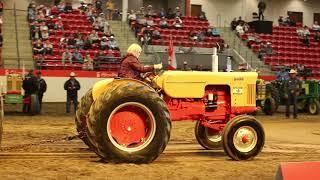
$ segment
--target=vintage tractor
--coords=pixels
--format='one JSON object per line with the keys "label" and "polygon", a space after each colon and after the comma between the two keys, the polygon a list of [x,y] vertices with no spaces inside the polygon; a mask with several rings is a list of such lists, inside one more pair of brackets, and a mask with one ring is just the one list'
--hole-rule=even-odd
{"label": "vintage tractor", "polygon": [[264,145],[265,137],[264,129],[259,121],[253,117],[245,114],[256,112],[256,87],[257,73],[228,73],[177,71],[163,71],[153,78],[148,77],[144,79],[151,79],[150,84],[132,79],[106,79],[95,84],[81,100],[76,115],[76,124],[79,136],[94,152],[107,162],[122,163],[149,163],[156,159],[164,150],[169,140],[172,121],[191,120],[197,121],[195,128],[196,137],[200,145],[207,149],[224,148],[225,153],[234,160],[246,160],[251,159],[260,153]]}
{"label": "vintage tractor", "polygon": [[[319,97],[319,82],[315,80],[304,80],[302,83],[302,90],[300,94],[297,98],[298,103],[298,107],[297,107],[300,112],[307,112],[312,115],[318,115],[319,113],[320,108]],[[283,82],[277,80],[272,82],[272,83],[278,90],[280,97],[280,104],[278,105],[284,105],[286,104],[286,100],[284,97]]]}
{"label": "vintage tractor", "polygon": [[267,115],[273,115],[276,111],[280,102],[280,96],[277,88],[273,87],[275,86],[269,82],[268,82],[261,79],[257,80],[257,97],[256,102],[257,106],[261,107],[262,111]]}

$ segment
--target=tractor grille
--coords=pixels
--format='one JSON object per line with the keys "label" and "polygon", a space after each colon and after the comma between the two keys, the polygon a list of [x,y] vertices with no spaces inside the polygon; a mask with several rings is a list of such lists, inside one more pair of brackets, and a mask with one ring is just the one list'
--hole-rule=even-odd
{"label": "tractor grille", "polygon": [[256,98],[256,85],[254,84],[248,84],[247,89],[247,104],[251,104],[249,105],[255,104]]}

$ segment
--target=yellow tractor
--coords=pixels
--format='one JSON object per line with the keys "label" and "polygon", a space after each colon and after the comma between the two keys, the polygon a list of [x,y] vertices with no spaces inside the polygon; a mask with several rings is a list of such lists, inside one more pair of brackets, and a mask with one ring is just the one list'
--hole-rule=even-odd
{"label": "yellow tractor", "polygon": [[76,124],[79,136],[89,147],[105,161],[117,163],[149,163],[156,159],[164,150],[169,140],[172,121],[190,120],[197,121],[195,127],[195,135],[200,145],[206,149],[214,149],[223,147],[226,154],[234,160],[248,160],[258,155],[264,146],[265,138],[264,130],[260,122],[252,116],[246,115],[256,111],[256,87],[257,73],[251,72],[238,73],[174,71],[163,71],[157,75],[144,77],[149,83],[132,79],[106,79],[95,84],[81,100],[76,115]]}

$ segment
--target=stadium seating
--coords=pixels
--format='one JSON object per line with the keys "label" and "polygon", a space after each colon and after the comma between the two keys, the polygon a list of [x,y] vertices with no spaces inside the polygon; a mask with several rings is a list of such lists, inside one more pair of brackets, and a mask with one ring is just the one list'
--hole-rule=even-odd
{"label": "stadium seating", "polygon": [[[248,33],[242,36],[243,39],[247,39],[251,35],[258,35],[260,39],[260,42],[271,42],[272,44],[273,54],[265,57],[264,60],[265,64],[270,65],[274,69],[275,65],[276,66],[282,65],[291,67],[294,64],[299,64],[303,65],[307,68],[313,69],[313,76],[319,76],[320,74],[318,70],[320,67],[320,44],[314,41],[314,37],[315,33],[311,31],[310,42],[311,47],[304,46],[298,35],[296,31],[297,29],[296,27],[276,26],[273,29],[273,35],[267,34],[258,34]],[[253,43],[251,46],[254,52],[258,53],[260,50],[261,43]]]}
{"label": "stadium seating", "polygon": [[[59,42],[62,37],[67,37],[76,33],[79,33],[83,35],[88,35],[92,32],[93,28],[90,22],[85,15],[80,14],[79,10],[74,10],[73,13],[64,14],[64,13],[59,14],[63,23],[64,30],[56,30],[50,29],[50,33],[49,40],[53,45],[53,55],[44,55],[43,58],[39,58],[39,55],[34,55],[34,59],[38,59],[36,63],[37,67],[42,69],[57,70],[67,69],[70,70],[81,70],[83,65],[79,63],[75,63],[69,64],[71,63],[62,64],[61,58],[63,52],[66,50],[59,48]],[[116,71],[119,67],[119,61],[105,61],[103,62],[95,63],[99,65],[95,66],[95,70],[114,70]],[[93,44],[93,48],[89,50],[78,50],[84,56],[89,53],[92,58],[99,52],[99,47],[95,44]],[[120,52],[115,50],[105,50],[104,52],[106,56],[110,56],[110,58],[119,60],[121,56]],[[46,21],[47,23],[51,21],[54,22],[58,20],[58,18],[47,18]],[[99,36],[102,37],[104,33],[98,32]],[[70,50],[71,53],[75,50]]]}
{"label": "stadium seating", "polygon": [[[209,27],[209,22],[198,19],[198,17],[191,17],[185,16],[181,18],[183,22],[183,28],[181,29],[175,29],[171,28],[172,25],[174,21],[173,19],[169,19],[167,20],[169,28],[159,29],[161,35],[161,39],[157,40],[152,40],[152,41],[151,45],[155,45],[168,46],[169,44],[170,38],[172,37],[173,42],[174,46],[193,47],[209,48],[218,47],[218,43],[220,47],[224,42],[220,37],[206,37],[204,41],[202,42],[196,42],[190,39],[189,35],[190,31],[206,31]],[[157,17],[158,18],[152,18],[153,21],[155,25],[151,28],[150,29],[151,31],[155,27],[159,27],[159,23],[161,19]],[[138,32],[138,37],[144,36],[142,32],[140,32],[139,34]]]}

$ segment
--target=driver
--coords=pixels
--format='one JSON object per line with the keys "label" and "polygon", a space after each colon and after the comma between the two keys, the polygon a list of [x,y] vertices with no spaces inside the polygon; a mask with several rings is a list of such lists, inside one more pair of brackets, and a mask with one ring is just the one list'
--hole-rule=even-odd
{"label": "driver", "polygon": [[162,69],[162,64],[156,64],[152,66],[146,66],[140,63],[141,62],[137,59],[139,58],[142,51],[142,48],[137,44],[131,44],[127,51],[127,55],[123,58],[121,62],[120,67],[118,74],[119,77],[125,78],[129,78],[141,80],[140,73],[152,72],[153,70],[158,69]]}

